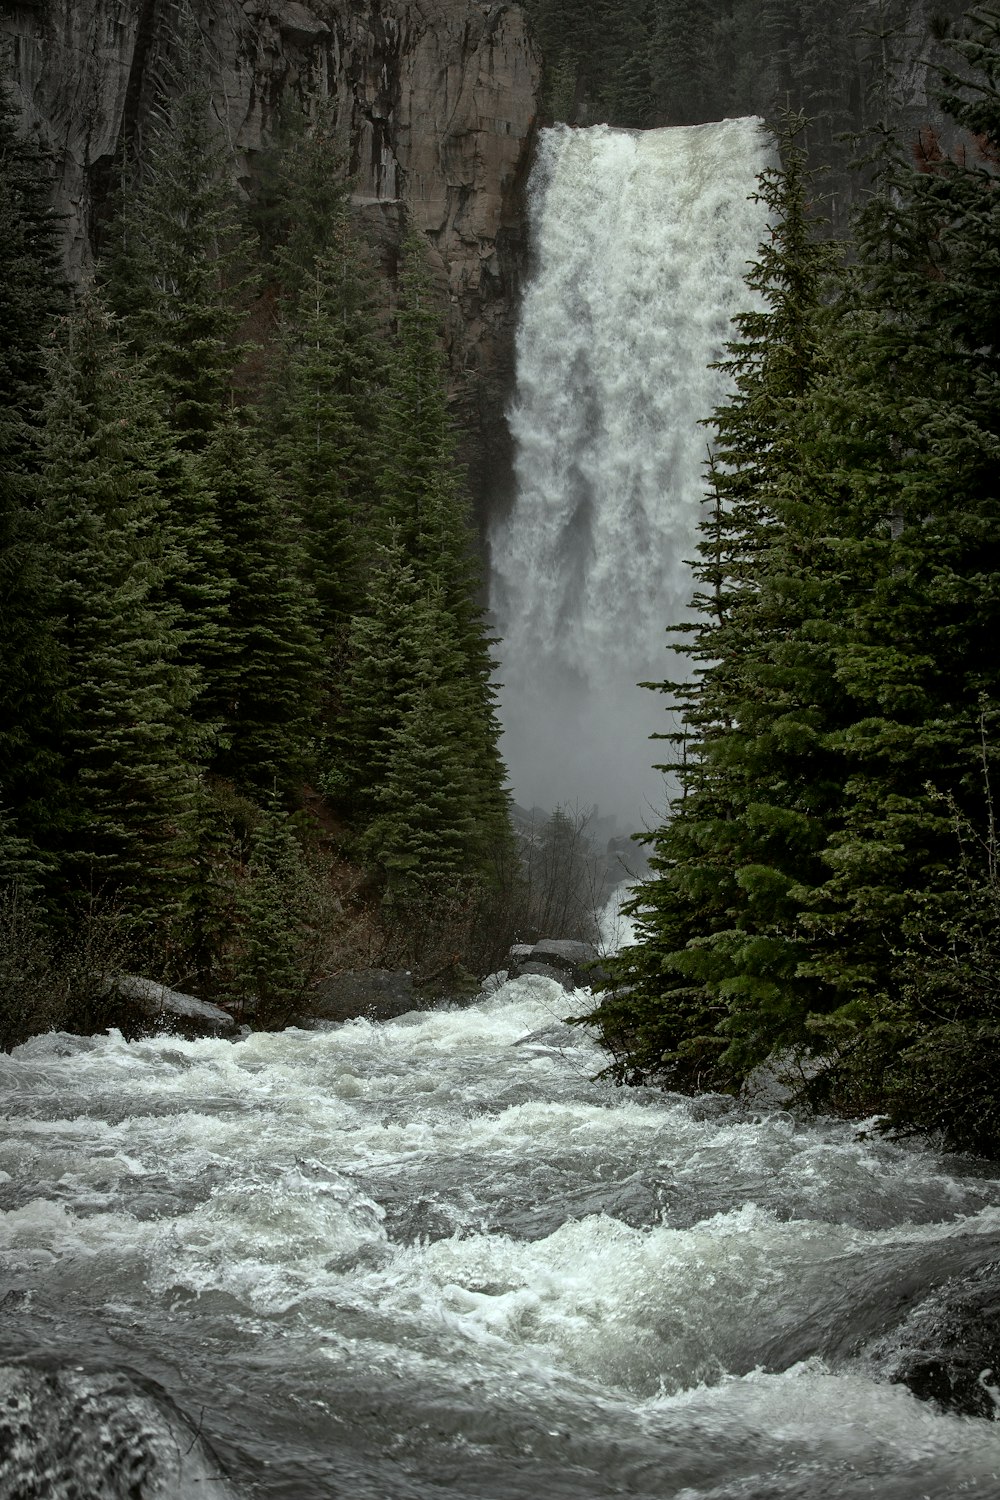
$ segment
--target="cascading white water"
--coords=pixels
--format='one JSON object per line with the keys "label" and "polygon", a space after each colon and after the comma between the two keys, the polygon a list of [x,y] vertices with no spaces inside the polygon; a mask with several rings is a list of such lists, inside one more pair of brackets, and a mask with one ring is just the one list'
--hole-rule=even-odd
{"label": "cascading white water", "polygon": [[0,1060],[0,1495],[6,1500],[223,1500],[442,1500],[615,1500],[995,1500],[1000,1493],[1000,1423],[946,1414],[887,1380],[911,1347],[936,1356],[934,1296],[946,1284],[995,1297],[1000,1238],[996,1169],[890,1145],[845,1123],[797,1124],[788,1114],[593,1082],[603,1058],[585,1032],[559,1019],[589,1002],[538,976],[495,988],[469,1008],[226,1041],[42,1036]]}
{"label": "cascading white water", "polygon": [[725,378],[708,366],[722,355],[732,316],[750,302],[743,278],[766,228],[763,205],[749,200],[771,148],[758,120],[745,119],[695,127],[639,132],[558,127],[543,132],[529,193],[535,266],[524,300],[517,346],[517,394],[510,420],[516,445],[516,503],[492,537],[492,603],[502,644],[504,749],[517,801],[527,806],[596,805],[634,827],[662,811],[662,782],[649,768],[662,755],[647,737],[665,727],[661,701],[635,684],[662,678],[677,667],[667,658],[665,629],[686,616],[693,585],[686,562],[694,553],[708,437],[701,423],[724,396]]}

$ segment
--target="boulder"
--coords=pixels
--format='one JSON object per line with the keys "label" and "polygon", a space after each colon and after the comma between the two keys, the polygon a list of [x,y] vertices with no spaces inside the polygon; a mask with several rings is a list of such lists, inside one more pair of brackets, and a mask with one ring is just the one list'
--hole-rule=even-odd
{"label": "boulder", "polygon": [[568,990],[591,986],[606,980],[605,972],[596,966],[599,956],[597,950],[592,944],[583,941],[560,939],[542,939],[532,945],[518,944],[511,948],[508,958],[508,975],[512,979],[530,975],[539,975],[555,979]]}
{"label": "boulder", "polygon": [[916,1306],[876,1363],[882,1375],[893,1382],[906,1385],[916,1396],[951,1412],[1000,1420],[1000,1262],[994,1262],[942,1284]]}
{"label": "boulder", "polygon": [[374,969],[347,971],[320,981],[311,992],[308,1009],[310,1019],[337,1022],[360,1018],[375,1021],[391,1020],[415,1008],[413,977],[409,971]]}
{"label": "boulder", "polygon": [[235,1027],[233,1017],[221,1007],[140,976],[122,975],[113,977],[108,986],[109,992],[141,1008],[151,1021],[171,1030],[189,1032],[195,1035],[214,1034],[233,1031]]}
{"label": "boulder", "polygon": [[7,1497],[44,1497],[48,1500],[128,1500],[137,1496],[198,1496],[200,1500],[235,1500],[235,1492],[222,1475],[221,1464],[199,1429],[157,1384],[124,1370],[101,1371],[20,1364],[0,1364],[0,1495]]}

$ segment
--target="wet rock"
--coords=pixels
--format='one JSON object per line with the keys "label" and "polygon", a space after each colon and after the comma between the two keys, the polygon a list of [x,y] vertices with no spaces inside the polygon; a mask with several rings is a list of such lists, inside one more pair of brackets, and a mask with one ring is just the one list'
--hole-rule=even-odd
{"label": "wet rock", "polygon": [[235,1030],[235,1023],[231,1015],[221,1007],[140,976],[122,975],[114,978],[109,985],[109,992],[141,1008],[152,1022],[162,1027],[197,1035],[225,1033]]}
{"label": "wet rock", "polygon": [[915,1308],[892,1340],[893,1348],[882,1347],[879,1371],[892,1382],[906,1385],[919,1399],[933,1402],[941,1408],[971,1416],[1000,1418],[1000,1260],[943,1284]]}
{"label": "wet rock", "polygon": [[508,972],[511,979],[532,975],[539,975],[555,979],[568,990],[591,986],[604,981],[608,976],[597,966],[598,950],[589,943],[573,940],[543,939],[533,945],[515,945],[510,951],[508,959]]}
{"label": "wet rock", "polygon": [[230,1500],[234,1493],[222,1476],[219,1463],[196,1428],[155,1384],[122,1371],[103,1372],[0,1364],[0,1495],[18,1500],[128,1500],[141,1495],[144,1500],[165,1500],[196,1494],[206,1500]]}
{"label": "wet rock", "polygon": [[322,980],[311,993],[309,1007],[310,1019],[337,1022],[360,1018],[375,1021],[390,1020],[415,1009],[413,977],[409,971],[372,969],[345,972]]}

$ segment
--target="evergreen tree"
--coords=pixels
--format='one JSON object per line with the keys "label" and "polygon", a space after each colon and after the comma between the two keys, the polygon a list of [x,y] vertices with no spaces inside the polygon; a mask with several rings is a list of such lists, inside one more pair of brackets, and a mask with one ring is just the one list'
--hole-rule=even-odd
{"label": "evergreen tree", "polygon": [[300,522],[308,577],[318,599],[329,650],[335,655],[342,649],[346,625],[362,605],[366,530],[375,515],[384,402],[380,392],[385,366],[372,279],[353,240],[346,212],[328,225],[329,245],[299,277],[298,293],[283,324],[277,382],[272,406],[273,454],[284,494]]}
{"label": "evergreen tree", "polygon": [[274,480],[248,431],[231,417],[218,430],[200,460],[200,472],[215,498],[224,545],[229,589],[218,671],[205,688],[213,716],[223,725],[212,769],[245,790],[288,791],[305,772],[311,760],[321,680],[322,658],[313,598],[302,578],[302,561],[298,541],[276,491]]}
{"label": "evergreen tree", "polygon": [[849,639],[837,654],[836,675],[852,700],[853,714],[838,743],[849,773],[843,828],[832,838],[817,930],[824,938],[818,964],[829,975],[838,970],[843,1006],[823,1031],[859,1059],[882,1050],[888,1067],[901,1033],[886,1017],[899,1014],[900,985],[914,993],[913,972],[924,940],[914,928],[913,912],[922,911],[941,939],[949,910],[956,935],[964,927],[956,882],[955,820],[972,832],[967,846],[983,850],[978,885],[988,888],[989,788],[995,769],[1000,670],[992,645],[1000,623],[1000,497],[997,490],[1000,299],[997,288],[1000,234],[995,168],[1000,152],[1000,17],[985,11],[957,48],[979,71],[968,85],[950,77],[946,106],[960,124],[977,132],[979,161],[939,159],[917,170],[897,156],[886,163],[881,191],[860,227],[859,244],[868,313],[853,363],[854,384],[836,415],[864,433],[863,449],[852,452],[825,420],[825,451],[838,457],[849,499],[839,537],[842,562],[865,583],[852,604]]}
{"label": "evergreen tree", "polygon": [[197,688],[194,670],[183,665],[177,609],[164,599],[163,581],[169,564],[163,548],[164,503],[146,439],[151,414],[146,394],[113,342],[107,316],[88,298],[68,322],[54,362],[53,388],[46,412],[44,485],[46,540],[54,587],[59,647],[65,662],[67,687],[60,729],[66,808],[60,848],[60,874],[71,895],[104,891],[128,916],[173,923],[182,915],[194,785],[188,712]]}
{"label": "evergreen tree", "polygon": [[120,215],[112,231],[104,270],[108,303],[122,318],[133,348],[142,355],[163,397],[170,425],[184,447],[196,452],[203,447],[231,401],[234,368],[242,351],[236,337],[252,285],[248,270],[253,240],[244,227],[229,178],[227,158],[211,132],[207,97],[190,91],[172,101],[164,125],[132,183],[124,185]]}
{"label": "evergreen tree", "polygon": [[65,304],[65,289],[58,257],[57,224],[48,207],[47,163],[41,153],[20,135],[6,92],[0,92],[0,638],[0,867],[34,884],[39,872],[39,846],[51,842],[60,769],[52,737],[52,709],[60,690],[62,671],[51,629],[52,594],[39,526],[40,416],[48,384],[44,350],[53,321]]}
{"label": "evergreen tree", "polygon": [[374,816],[365,833],[364,844],[386,876],[386,898],[392,903],[405,903],[456,892],[480,873],[475,860],[477,823],[480,811],[462,704],[455,701],[455,674],[460,668],[456,659],[449,660],[451,640],[450,622],[441,614],[440,601],[433,596],[416,599],[406,622],[404,638],[408,661],[408,680],[395,702],[396,721],[384,737],[384,771],[374,791]]}
{"label": "evergreen tree", "polygon": [[732,346],[736,396],[715,418],[720,437],[713,504],[701,549],[702,616],[688,650],[702,665],[694,683],[673,688],[686,714],[674,819],[654,836],[653,878],[636,901],[643,942],[620,965],[636,984],[634,996],[610,998],[597,1010],[623,1075],[657,1071],[690,1081],[739,1078],[754,1062],[791,1044],[822,1050],[828,1064],[812,1090],[851,1108],[889,1108],[895,1121],[938,1125],[967,1147],[996,1149],[1000,1099],[981,1066],[982,1050],[996,1045],[995,947],[986,937],[995,907],[996,836],[990,789],[996,778],[998,547],[997,257],[1000,244],[995,166],[1000,157],[1000,16],[984,13],[957,46],[979,71],[967,85],[950,79],[947,105],[958,122],[977,129],[979,160],[923,153],[917,169],[898,152],[883,155],[879,189],[859,228],[857,265],[829,322],[816,297],[819,252],[792,234],[785,186],[769,270],[765,253],[753,280],[768,307],[740,324],[750,339]]}
{"label": "evergreen tree", "polygon": [[[802,119],[788,117],[781,142],[783,167],[763,173],[759,190],[771,214],[771,231],[747,280],[759,307],[739,317],[724,368],[733,379],[733,396],[713,417],[717,440],[697,568],[699,621],[681,629],[675,651],[696,663],[695,677],[653,686],[669,695],[683,727],[670,737],[680,756],[662,768],[676,776],[680,788],[667,823],[652,835],[651,877],[633,903],[643,944],[621,960],[632,991],[624,1006],[632,1041],[625,1066],[691,1080],[737,1075],[779,1044],[803,1039],[806,1015],[817,1004],[817,985],[802,970],[806,954],[799,913],[807,892],[824,880],[823,849],[839,805],[838,767],[823,743],[826,730],[842,721],[825,628],[827,580],[815,573],[817,530],[799,450],[797,423],[803,401],[824,371],[822,295],[831,255],[814,236],[808,210],[810,179],[800,141]],[[596,1012],[609,1036],[620,1031],[624,1015],[612,996]]]}
{"label": "evergreen tree", "polygon": [[268,276],[275,278],[286,305],[296,306],[318,259],[335,247],[343,249],[343,232],[350,212],[344,149],[331,118],[330,100],[312,99],[308,113],[293,106],[285,108],[277,128],[257,167],[257,187],[251,211],[251,221],[258,232],[262,259]]}
{"label": "evergreen tree", "polygon": [[339,716],[332,736],[331,763],[323,779],[326,792],[362,826],[374,815],[376,794],[387,774],[392,734],[401,726],[412,676],[413,644],[408,633],[419,605],[420,589],[411,564],[407,560],[398,534],[392,529],[371,560],[364,610],[352,619],[339,695]]}
{"label": "evergreen tree", "polygon": [[706,92],[710,95],[712,86],[709,77],[709,53],[710,29],[708,9],[703,0],[659,0],[654,6],[654,19],[649,42],[651,88],[656,101],[658,118],[665,123],[682,125],[695,123],[706,118]]}
{"label": "evergreen tree", "polygon": [[232,869],[231,952],[223,956],[223,993],[259,1026],[284,1026],[300,1011],[316,969],[320,933],[329,916],[329,897],[291,818],[273,796],[258,813],[240,866]]}
{"label": "evergreen tree", "polygon": [[397,341],[388,381],[388,414],[383,436],[384,465],[381,483],[384,523],[395,528],[420,584],[438,593],[457,655],[452,695],[465,728],[467,761],[478,788],[480,857],[486,859],[491,842],[509,837],[508,803],[504,787],[506,772],[498,750],[499,728],[492,674],[495,667],[478,600],[479,580],[469,521],[469,507],[455,459],[455,439],[448,413],[442,354],[438,340],[440,318],[420,239],[411,233],[404,245],[400,273]]}
{"label": "evergreen tree", "polygon": [[341,693],[341,711],[326,788],[363,829],[362,850],[385,877],[390,898],[403,900],[487,878],[498,851],[510,838],[505,816],[502,823],[483,793],[483,721],[477,717],[478,685],[465,679],[465,656],[441,587],[422,581],[415,565],[406,558],[398,533],[393,531],[371,571],[366,611],[353,620]]}

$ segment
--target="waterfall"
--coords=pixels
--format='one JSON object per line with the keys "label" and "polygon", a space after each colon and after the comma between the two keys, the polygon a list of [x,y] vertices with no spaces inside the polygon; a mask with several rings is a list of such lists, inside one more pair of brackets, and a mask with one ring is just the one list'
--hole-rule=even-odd
{"label": "waterfall", "polygon": [[524,299],[517,349],[517,393],[510,420],[516,447],[517,502],[492,536],[492,606],[501,637],[503,746],[518,803],[594,806],[634,827],[662,813],[663,787],[651,764],[662,756],[647,737],[666,728],[660,699],[635,685],[677,671],[665,652],[665,628],[687,616],[693,586],[688,565],[695,545],[708,437],[702,422],[725,395],[725,377],[708,366],[722,355],[733,315],[749,304],[743,277],[765,230],[765,209],[749,199],[771,148],[758,120],[746,119],[694,127],[632,132],[600,126],[582,130],[561,126],[543,132],[529,191],[535,265]]}

